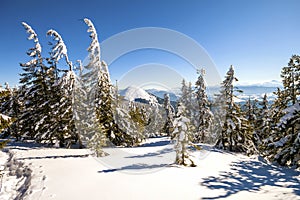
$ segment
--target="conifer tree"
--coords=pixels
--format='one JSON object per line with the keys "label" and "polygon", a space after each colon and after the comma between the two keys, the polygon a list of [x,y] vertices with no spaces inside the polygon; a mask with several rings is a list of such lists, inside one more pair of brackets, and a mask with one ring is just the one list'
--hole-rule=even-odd
{"label": "conifer tree", "polygon": [[252,100],[251,101],[250,97],[249,97],[245,104],[241,106],[242,108],[243,113],[244,111],[244,116],[247,121],[248,125],[252,132],[253,130],[253,143],[254,143],[256,147],[259,140],[257,130],[257,113],[258,115],[257,101],[256,99]]}
{"label": "conifer tree", "polygon": [[192,83],[190,82],[189,81],[188,86],[183,78],[181,92],[181,96],[179,100],[181,103],[181,104],[185,106],[186,111],[186,115],[189,119],[190,120],[189,127],[190,132],[195,133],[193,134],[197,135],[197,129],[199,125],[198,118],[199,120],[199,115],[198,111],[199,111],[197,103],[195,99],[195,95],[192,87]]}
{"label": "conifer tree", "polygon": [[43,78],[46,72],[46,67],[43,62],[43,59],[41,53],[42,49],[38,39],[38,37],[34,30],[27,24],[24,21],[22,24],[26,30],[29,35],[27,40],[33,40],[34,44],[34,47],[30,48],[26,54],[32,59],[26,63],[20,64],[24,73],[19,74],[21,75],[20,82],[21,86],[19,90],[19,96],[18,98],[23,106],[21,110],[20,117],[18,121],[20,127],[20,131],[23,137],[28,137],[34,139],[36,132],[36,128],[43,119],[45,117],[43,113],[43,105],[45,105],[46,101],[44,94],[47,89],[44,78]]}
{"label": "conifer tree", "polygon": [[[130,123],[134,123],[133,127],[135,127],[134,129],[136,130],[135,134],[130,134],[133,139],[134,144],[137,144],[141,142],[145,139],[144,132],[145,132],[145,128],[147,121],[144,109],[139,107],[140,106],[136,105],[132,102],[131,102],[128,113],[130,116],[132,122]],[[129,133],[128,131],[127,129],[127,133]]]}
{"label": "conifer tree", "polygon": [[[2,136],[1,134],[5,129],[9,128],[10,125],[12,121],[12,118],[7,116],[3,114],[3,110],[6,113],[8,108],[5,106],[7,103],[8,100],[9,102],[10,94],[9,87],[7,87],[4,89],[3,89],[0,84],[0,109],[1,107],[0,113],[0,137],[3,138],[3,134]],[[0,149],[3,148],[6,143],[5,141],[1,142],[0,143]]]}
{"label": "conifer tree", "polygon": [[193,138],[193,142],[204,142],[205,140],[209,135],[208,136],[210,129],[210,123],[211,125],[213,115],[211,111],[210,111],[208,98],[206,92],[206,88],[205,84],[204,77],[205,72],[203,68],[199,74],[198,79],[195,84],[196,86],[196,97],[198,105],[198,126]]}
{"label": "conifer tree", "polygon": [[283,84],[283,89],[281,92],[279,89],[277,99],[274,104],[274,113],[276,125],[275,125],[271,134],[265,141],[265,154],[269,160],[279,163],[281,165],[289,166],[298,167],[300,166],[300,158],[299,154],[300,150],[300,128],[299,124],[300,110],[299,101],[300,93],[300,56],[294,54],[289,61],[288,66],[284,67],[281,72],[281,76]]}
{"label": "conifer tree", "polygon": [[166,114],[166,119],[165,124],[163,128],[162,132],[168,135],[169,136],[171,136],[171,134],[173,131],[173,121],[174,113],[174,109],[170,102],[170,98],[168,93],[164,94],[164,107]]}
{"label": "conifer tree", "polygon": [[146,137],[156,137],[161,135],[161,131],[165,123],[163,119],[163,115],[165,111],[161,105],[159,104],[155,104],[157,105],[150,105],[148,109],[147,108],[148,114],[148,121],[146,127]]}
{"label": "conifer tree", "polygon": [[224,119],[222,125],[221,135],[220,135],[218,141],[217,139],[216,147],[229,150],[230,151],[241,152],[245,152],[249,153],[255,149],[254,145],[252,141],[253,135],[251,128],[249,124],[243,115],[239,105],[234,102],[235,97],[234,92],[241,92],[236,88],[234,87],[233,83],[238,80],[234,75],[234,71],[233,66],[231,66],[225,77],[225,80],[223,81],[220,93],[219,98],[222,98],[223,108],[225,112]]}
{"label": "conifer tree", "polygon": [[131,137],[119,128],[117,123],[115,123],[113,113],[113,102],[112,91],[109,73],[107,64],[103,61],[101,61],[100,52],[100,46],[96,30],[93,24],[89,19],[85,18],[84,21],[89,27],[88,32],[90,33],[91,43],[88,49],[89,55],[89,63],[84,67],[92,72],[88,75],[90,80],[96,81],[96,83],[91,85],[95,87],[91,89],[94,91],[94,104],[96,108],[96,116],[106,136],[113,144],[118,145],[128,145],[132,144]]}
{"label": "conifer tree", "polygon": [[15,137],[17,141],[21,139],[21,134],[19,128],[19,123],[18,125],[20,114],[21,104],[18,98],[18,94],[19,92],[17,88],[10,88],[8,84],[6,84],[6,88],[2,91],[0,87],[0,113],[4,114],[11,117],[12,124],[5,130],[7,130],[4,136],[8,136],[9,135]]}
{"label": "conifer tree", "polygon": [[175,140],[175,146],[176,156],[175,163],[179,165],[185,165],[195,166],[194,162],[192,160],[188,151],[188,147],[191,142],[192,137],[188,129],[189,125],[188,127],[189,119],[184,115],[186,115],[185,111],[185,107],[179,103],[178,108],[178,110],[176,116],[174,120],[174,127],[173,136]]}
{"label": "conifer tree", "polygon": [[[0,113],[0,133],[4,130],[9,127],[12,121],[10,117],[7,116]],[[0,141],[0,150],[7,144],[8,140],[2,140],[4,141]]]}
{"label": "conifer tree", "polygon": [[181,95],[179,101],[180,101],[182,105],[186,105],[188,101],[189,96],[188,91],[188,87],[186,83],[185,79],[182,80]]}
{"label": "conifer tree", "polygon": [[267,95],[265,94],[261,102],[259,102],[259,106],[257,114],[255,129],[254,140],[255,138],[255,143],[258,147],[259,148],[261,147],[263,139],[264,139],[267,137],[271,130],[271,122],[269,105],[267,97]]}
{"label": "conifer tree", "polygon": [[[68,147],[78,139],[75,129],[75,124],[73,116],[73,108],[74,88],[75,80],[76,76],[73,70],[73,65],[68,56],[67,52],[67,48],[61,36],[54,30],[52,29],[47,32],[47,35],[52,36],[54,43],[50,43],[52,44],[50,56],[48,60],[48,64],[50,64],[49,77],[49,96],[52,98],[48,105],[51,105],[50,118],[52,122],[50,126],[48,125],[48,130],[52,130],[52,135],[59,141],[59,145]],[[68,66],[69,70],[63,70],[64,72],[60,78],[59,73],[58,64],[63,57],[65,62]]]}

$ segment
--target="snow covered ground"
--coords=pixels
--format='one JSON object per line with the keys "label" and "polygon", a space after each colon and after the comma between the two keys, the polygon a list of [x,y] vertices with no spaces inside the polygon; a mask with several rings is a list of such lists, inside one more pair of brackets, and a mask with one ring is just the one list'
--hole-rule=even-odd
{"label": "snow covered ground", "polygon": [[[145,200],[161,199],[165,200],[216,199],[300,199],[300,173],[294,170],[281,168],[267,164],[256,157],[249,157],[217,150],[207,145],[202,145],[203,150],[192,153],[198,167],[184,167],[173,165],[174,153],[168,138],[154,138],[147,141],[139,147],[114,149],[110,148],[104,149],[111,155],[101,158],[92,157],[90,151],[83,149],[60,149],[35,146],[20,143],[16,143],[7,147],[15,163],[24,162],[23,168],[30,168],[28,189],[23,188],[26,194],[25,199],[35,200],[57,199],[61,200],[72,199],[106,199],[110,200],[129,199]],[[26,182],[26,176],[8,176],[9,171],[5,168],[1,187],[0,200],[12,199],[22,191],[15,191]],[[9,153],[0,152],[0,165],[4,166],[9,158]]]}

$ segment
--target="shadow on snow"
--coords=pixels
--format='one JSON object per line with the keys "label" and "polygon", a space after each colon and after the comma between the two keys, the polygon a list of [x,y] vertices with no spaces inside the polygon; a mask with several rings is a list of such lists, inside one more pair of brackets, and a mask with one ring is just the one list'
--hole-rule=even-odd
{"label": "shadow on snow", "polygon": [[138,146],[139,147],[155,147],[169,145],[170,144],[170,140],[161,140],[163,141],[159,141],[148,143],[143,144]]}
{"label": "shadow on snow", "polygon": [[153,157],[157,156],[158,157],[162,157],[163,153],[164,154],[170,153],[174,151],[174,148],[166,148],[159,151],[153,152],[152,152],[140,155],[127,156],[124,158],[140,158]]}
{"label": "shadow on snow", "polygon": [[152,165],[141,163],[136,163],[138,164],[134,164],[118,168],[110,169],[109,169],[98,171],[98,173],[107,173],[119,171],[128,170],[142,170],[149,169],[162,168],[170,165],[168,164],[152,164]]}
{"label": "shadow on snow", "polygon": [[210,189],[215,190],[223,189],[227,192],[225,194],[213,197],[204,197],[201,199],[216,199],[225,198],[229,196],[237,193],[241,191],[249,191],[253,192],[261,190],[263,186],[275,186],[287,188],[291,188],[296,195],[300,195],[300,189],[299,185],[300,181],[300,172],[290,169],[277,167],[277,166],[266,164],[262,162],[258,161],[237,161],[233,163],[230,171],[222,171],[218,177],[211,176],[206,178],[199,185],[205,186]]}

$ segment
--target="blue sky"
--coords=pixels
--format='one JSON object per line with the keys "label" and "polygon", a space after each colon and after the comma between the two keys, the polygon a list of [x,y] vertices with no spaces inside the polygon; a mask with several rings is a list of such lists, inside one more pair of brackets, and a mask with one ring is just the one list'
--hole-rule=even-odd
{"label": "blue sky", "polygon": [[[241,82],[261,82],[275,79],[279,80],[280,69],[286,65],[291,55],[300,53],[300,28],[299,24],[300,14],[299,9],[300,1],[294,0],[281,1],[275,0],[270,1],[260,0],[256,1],[226,0],[189,0],[185,1],[134,0],[87,1],[39,0],[0,0],[0,24],[1,28],[0,35],[0,83],[9,82],[12,86],[18,83],[18,73],[21,73],[20,62],[25,62],[29,59],[25,53],[33,44],[26,39],[27,35],[21,24],[23,20],[35,29],[44,48],[44,55],[47,56],[47,44],[49,40],[46,36],[47,30],[53,28],[61,34],[68,48],[70,60],[84,59],[87,54],[86,50],[90,42],[86,28],[81,19],[88,17],[93,21],[98,31],[99,40],[103,41],[116,34],[133,28],[150,27],[161,27],[171,29],[182,33],[194,39],[206,50],[216,65],[219,74],[223,77],[231,64],[235,66],[237,76]],[[164,52],[147,50],[143,52],[131,53],[120,58],[121,62],[114,63],[110,68],[112,79],[119,79],[127,71],[139,65],[156,62],[172,66],[180,73],[187,73],[183,75],[193,82],[196,76],[191,68],[187,71],[185,67],[186,63]]]}

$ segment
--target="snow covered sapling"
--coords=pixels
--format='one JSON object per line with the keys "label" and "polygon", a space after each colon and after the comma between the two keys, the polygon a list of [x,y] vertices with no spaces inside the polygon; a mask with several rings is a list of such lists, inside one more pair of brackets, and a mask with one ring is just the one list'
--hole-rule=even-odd
{"label": "snow covered sapling", "polygon": [[188,151],[188,147],[191,143],[191,136],[188,127],[189,120],[186,116],[186,114],[185,107],[179,103],[178,108],[178,110],[176,116],[174,120],[174,129],[173,134],[175,141],[175,146],[176,156],[175,163],[179,165],[185,165],[183,166],[189,165],[193,167],[196,166],[190,157],[190,155]]}

